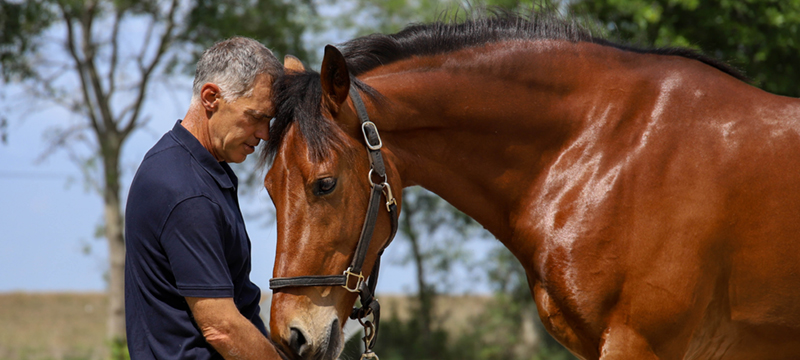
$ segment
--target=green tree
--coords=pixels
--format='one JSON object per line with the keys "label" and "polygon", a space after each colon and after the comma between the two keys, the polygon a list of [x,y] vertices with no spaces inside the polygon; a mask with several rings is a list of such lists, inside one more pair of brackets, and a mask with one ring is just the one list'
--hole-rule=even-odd
{"label": "green tree", "polygon": [[[463,0],[355,0],[358,4],[361,16],[342,18],[338,25],[357,29],[357,33],[363,35],[374,32],[387,33],[395,33],[411,23],[425,23],[438,20],[463,19],[470,11],[488,9],[501,9],[525,13],[532,9],[554,9],[560,2],[556,0],[481,0],[477,1]],[[363,19],[369,19],[372,21],[360,21]]]}
{"label": "green tree", "polygon": [[570,7],[577,15],[595,18],[606,25],[610,31],[625,40],[658,46],[678,46],[695,48],[739,67],[753,80],[755,85],[773,93],[795,97],[800,96],[800,68],[796,61],[800,56],[800,0],[750,0],[746,1],[718,0],[701,1],[697,0],[579,0],[573,2]]}
{"label": "green tree", "polygon": [[[267,44],[279,54],[291,53],[304,54],[299,37],[304,27],[296,6],[281,0],[240,1],[224,0],[179,1],[172,0],[44,0],[16,1],[0,0],[0,70],[3,82],[24,83],[32,96],[51,102],[75,114],[77,122],[59,125],[51,134],[51,147],[45,151],[65,150],[84,173],[86,184],[103,197],[104,213],[102,230],[109,247],[108,293],[109,297],[108,340],[116,348],[122,347],[125,340],[124,311],[124,246],[120,160],[123,147],[133,132],[146,126],[149,119],[143,111],[152,83],[169,75],[171,70],[190,68],[199,53],[208,46],[231,35],[251,36]],[[114,357],[121,358],[124,352],[113,352]]]}
{"label": "green tree", "polygon": [[418,316],[418,332],[423,339],[427,339],[436,329],[436,319],[433,311],[435,298],[438,293],[446,291],[451,278],[450,274],[456,263],[468,263],[471,257],[469,253],[464,247],[466,240],[472,237],[488,237],[479,224],[455,208],[438,196],[420,187],[406,188],[403,195],[403,207],[399,222],[399,241],[407,241],[410,250],[406,257],[406,263],[411,262],[416,269],[417,301],[410,311]]}
{"label": "green tree", "polygon": [[531,295],[526,272],[516,257],[505,247],[498,245],[492,250],[483,267],[488,275],[489,284],[494,290],[493,304],[487,312],[481,316],[480,321],[486,325],[475,330],[476,343],[482,343],[480,351],[484,359],[509,358],[532,360],[544,359],[557,360],[575,359],[575,357],[546,331],[538,316],[536,305]]}

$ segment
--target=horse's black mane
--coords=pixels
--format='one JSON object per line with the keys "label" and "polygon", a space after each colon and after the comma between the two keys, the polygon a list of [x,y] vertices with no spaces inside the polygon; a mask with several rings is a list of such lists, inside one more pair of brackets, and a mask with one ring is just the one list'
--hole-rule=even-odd
{"label": "horse's black mane", "polygon": [[533,12],[528,16],[501,10],[494,10],[489,16],[484,15],[462,23],[435,22],[430,24],[420,24],[410,25],[398,33],[389,35],[376,34],[354,39],[342,44],[342,52],[347,60],[349,70],[357,76],[376,67],[414,56],[436,55],[475,46],[508,40],[537,40],[541,39],[560,40],[575,42],[590,42],[634,52],[681,56],[700,61],[742,80],[747,80],[740,72],[723,62],[691,49],[681,48],[643,48],[619,44],[600,38],[594,37],[589,30],[576,23],[573,19],[565,19],[553,11]]}
{"label": "horse's black mane", "polygon": [[[535,11],[527,16],[500,10],[495,10],[486,15],[480,11],[471,14],[471,19],[461,22],[438,21],[430,24],[413,24],[395,34],[373,34],[348,41],[339,46],[346,60],[353,84],[370,95],[375,95],[374,91],[354,77],[377,67],[415,56],[430,56],[507,40],[526,40],[549,39],[576,42],[589,42],[633,52],[679,56],[701,61],[741,80],[747,80],[740,72],[721,61],[704,55],[694,50],[682,48],[642,48],[619,44],[592,36],[591,32],[571,19],[565,19],[553,11]],[[324,157],[332,148],[333,124],[322,119],[320,106],[322,93],[319,74],[311,70],[304,73],[289,73],[276,80],[273,86],[274,100],[277,106],[276,118],[271,127],[268,145],[262,152],[262,162],[271,161],[277,152],[285,132],[293,121],[297,122],[309,146],[311,158],[315,161]]]}

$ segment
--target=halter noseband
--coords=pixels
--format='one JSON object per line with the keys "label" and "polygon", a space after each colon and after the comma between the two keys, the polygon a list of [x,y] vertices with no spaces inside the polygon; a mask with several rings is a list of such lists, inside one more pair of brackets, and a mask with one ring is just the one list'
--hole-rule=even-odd
{"label": "halter noseband", "polygon": [[[371,188],[371,193],[368,208],[354,256],[349,267],[340,275],[315,275],[279,278],[270,279],[270,289],[274,290],[291,287],[326,286],[341,286],[350,292],[359,292],[362,307],[353,309],[349,318],[358,320],[365,329],[365,352],[361,359],[378,357],[371,351],[376,342],[379,322],[380,306],[374,295],[379,273],[381,256],[396,234],[398,226],[398,214],[396,201],[387,180],[385,167],[381,152],[382,142],[375,124],[369,120],[367,112],[359,93],[354,86],[350,88],[349,94],[355,106],[360,122],[371,164],[371,169],[368,175]],[[367,282],[363,275],[362,268],[375,227],[380,206],[381,194],[386,197],[386,208],[390,214],[391,224],[391,232],[385,244],[379,252],[371,273]],[[377,175],[381,182],[373,182],[373,175]],[[361,320],[373,314],[373,321]]]}

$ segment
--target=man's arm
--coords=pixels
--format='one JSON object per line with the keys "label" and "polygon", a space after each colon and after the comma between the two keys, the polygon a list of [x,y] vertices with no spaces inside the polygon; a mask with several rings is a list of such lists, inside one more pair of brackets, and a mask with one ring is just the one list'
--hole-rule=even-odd
{"label": "man's arm", "polygon": [[204,298],[186,297],[190,309],[207,342],[211,344],[226,360],[248,360],[252,359],[279,360],[282,359],[272,344],[255,326],[238,311],[232,298]]}

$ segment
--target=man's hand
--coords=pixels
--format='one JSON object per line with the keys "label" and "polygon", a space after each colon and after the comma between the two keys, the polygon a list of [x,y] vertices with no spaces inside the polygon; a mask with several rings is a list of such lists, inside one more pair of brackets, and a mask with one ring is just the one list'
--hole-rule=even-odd
{"label": "man's hand", "polygon": [[264,335],[247,319],[239,312],[234,303],[232,298],[200,298],[186,297],[190,309],[207,342],[211,344],[226,360],[252,359],[279,360],[282,359],[274,347]]}

